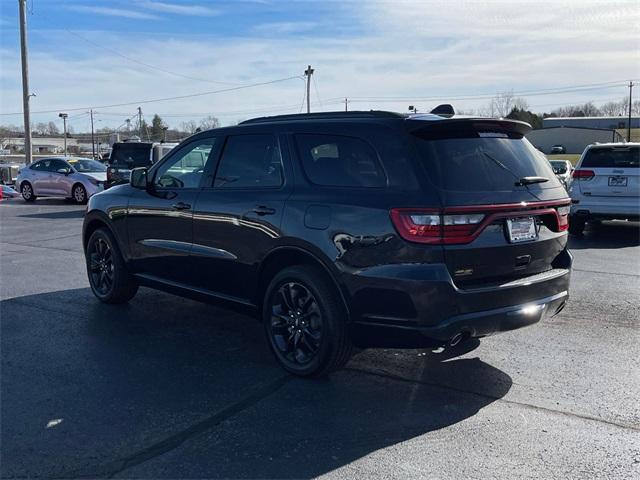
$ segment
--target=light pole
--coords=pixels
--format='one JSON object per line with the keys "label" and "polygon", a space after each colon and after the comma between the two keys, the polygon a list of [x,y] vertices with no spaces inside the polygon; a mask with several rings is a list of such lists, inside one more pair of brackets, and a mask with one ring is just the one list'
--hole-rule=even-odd
{"label": "light pole", "polygon": [[67,122],[68,114],[66,113],[59,113],[59,117],[63,119],[63,123],[64,141],[64,155],[66,158],[67,154]]}

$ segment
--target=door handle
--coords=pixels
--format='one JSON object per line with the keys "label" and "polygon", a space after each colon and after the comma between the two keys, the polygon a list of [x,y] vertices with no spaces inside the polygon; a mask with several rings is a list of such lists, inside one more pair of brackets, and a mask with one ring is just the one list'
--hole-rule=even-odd
{"label": "door handle", "polygon": [[276,210],[275,209],[264,206],[256,206],[252,211],[258,215],[262,216],[267,215],[271,215],[275,214]]}
{"label": "door handle", "polygon": [[177,203],[172,205],[172,208],[176,210],[186,210],[191,208],[191,205],[183,202],[179,202]]}

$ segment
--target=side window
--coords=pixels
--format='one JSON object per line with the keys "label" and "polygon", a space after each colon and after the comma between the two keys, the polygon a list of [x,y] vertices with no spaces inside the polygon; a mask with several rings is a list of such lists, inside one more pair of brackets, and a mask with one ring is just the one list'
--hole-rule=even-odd
{"label": "side window", "polygon": [[255,135],[240,135],[228,137],[216,175],[214,186],[218,188],[247,188],[278,187],[282,185],[283,181],[281,154],[276,139],[273,135],[257,134]]}
{"label": "side window", "polygon": [[45,162],[44,161],[40,161],[40,162],[35,163],[29,168],[32,170],[41,171],[45,170],[44,166]]}
{"label": "side window", "polygon": [[69,167],[64,161],[55,159],[53,160],[52,160],[48,170],[52,172],[58,173],[58,170],[63,169],[68,171]]}
{"label": "side window", "polygon": [[216,142],[216,138],[206,138],[192,143],[178,151],[164,162],[158,169],[155,176],[155,183],[157,187],[174,188],[199,188],[206,163]]}
{"label": "side window", "polygon": [[387,180],[376,153],[370,144],[358,138],[334,135],[299,134],[295,136],[297,146],[304,170],[309,180],[314,184],[326,186],[357,187],[382,187],[386,185]]}

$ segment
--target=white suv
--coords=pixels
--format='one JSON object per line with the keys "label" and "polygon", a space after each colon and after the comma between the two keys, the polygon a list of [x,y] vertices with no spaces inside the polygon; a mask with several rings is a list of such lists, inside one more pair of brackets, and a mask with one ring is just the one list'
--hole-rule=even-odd
{"label": "white suv", "polygon": [[588,145],[583,153],[572,175],[573,180],[569,191],[572,201],[569,232],[578,235],[582,233],[586,222],[590,220],[620,219],[627,220],[638,220],[640,216],[640,143],[608,143]]}

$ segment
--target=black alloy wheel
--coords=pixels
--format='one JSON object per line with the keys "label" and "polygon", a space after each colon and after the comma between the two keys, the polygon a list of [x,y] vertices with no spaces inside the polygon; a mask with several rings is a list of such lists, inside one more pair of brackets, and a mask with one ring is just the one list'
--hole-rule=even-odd
{"label": "black alloy wheel", "polygon": [[329,276],[318,267],[310,265],[297,265],[283,269],[271,281],[265,293],[262,311],[263,323],[269,344],[277,360],[285,370],[296,375],[307,377],[311,376],[318,377],[342,368],[352,355],[353,349],[348,330],[348,314],[336,285],[331,280]]}
{"label": "black alloy wheel", "polygon": [[104,238],[97,238],[91,245],[88,254],[89,260],[90,280],[93,287],[100,295],[108,295],[114,284],[114,267],[111,247],[107,243]]}
{"label": "black alloy wheel", "polygon": [[279,288],[271,305],[271,331],[274,345],[285,359],[295,365],[303,366],[309,364],[318,353],[322,339],[323,329],[323,319],[316,298],[304,285],[296,282],[286,282]]}
{"label": "black alloy wheel", "polygon": [[86,265],[90,286],[95,296],[103,302],[115,304],[128,302],[137,293],[138,285],[135,279],[127,269],[117,244],[111,232],[104,228],[98,228],[90,237],[86,249]]}

